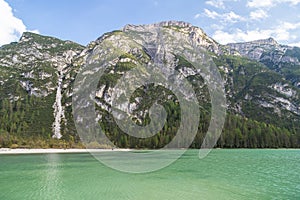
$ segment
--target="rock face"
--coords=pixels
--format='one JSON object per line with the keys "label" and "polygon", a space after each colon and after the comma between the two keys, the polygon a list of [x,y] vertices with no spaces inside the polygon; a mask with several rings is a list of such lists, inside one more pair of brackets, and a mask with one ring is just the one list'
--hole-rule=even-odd
{"label": "rock face", "polygon": [[300,65],[300,48],[296,47],[292,47],[285,45],[278,44],[273,38],[268,38],[268,39],[252,41],[252,42],[239,43],[227,44],[232,54],[235,52],[250,59],[260,62],[264,64],[269,68],[285,76],[289,80],[296,86],[299,86],[300,81],[299,78],[299,73],[296,67]]}
{"label": "rock face", "polygon": [[178,21],[164,21],[166,22],[155,23],[157,24],[143,25],[126,25],[123,29],[124,32],[131,30],[138,31],[155,29],[160,28],[165,28],[175,30],[184,33],[188,37],[192,39],[199,45],[207,49],[212,52],[216,53],[217,55],[224,54],[224,50],[221,45],[216,42],[216,41],[209,37],[207,35],[201,28],[197,27],[194,26],[189,23]]}
{"label": "rock face", "polygon": [[236,52],[236,51],[241,55],[257,61],[261,61],[268,60],[272,61],[274,63],[287,62],[297,64],[299,64],[299,60],[296,55],[291,53],[290,51],[292,51],[298,47],[291,47],[286,45],[282,45],[280,44],[272,38],[267,38],[269,39],[265,39],[248,42],[240,43],[232,43],[227,45],[230,49],[231,52]]}
{"label": "rock face", "polygon": [[245,56],[251,59],[258,61],[260,61],[260,60],[264,53],[268,51],[272,51],[276,49],[280,51],[284,51],[286,49],[282,47],[272,38],[267,38],[269,39],[256,40],[256,41],[241,43],[232,43],[228,44],[229,48],[230,48],[231,52],[233,52],[237,51],[240,55]]}
{"label": "rock face", "polygon": [[[31,122],[28,119],[28,124],[35,123],[47,124],[46,128],[47,132],[53,131],[53,137],[59,138],[61,137],[60,128],[64,114],[63,112],[62,99],[63,84],[69,84],[70,80],[70,74],[73,58],[77,55],[82,52],[83,48],[82,46],[70,41],[63,41],[56,38],[43,36],[25,31],[17,43],[12,43],[8,45],[5,45],[0,48],[0,79],[4,87],[2,88],[0,101],[4,99],[8,99],[11,101],[17,99],[23,102],[28,101],[28,97],[32,96],[32,99],[44,99],[46,105],[38,105],[36,109],[28,110],[28,116],[32,116],[34,112],[39,113],[40,117],[31,117],[39,121]],[[41,116],[44,115],[49,115],[50,111],[53,113],[54,119],[48,116]],[[38,130],[42,130],[40,126]],[[42,112],[47,109],[47,112]]]}
{"label": "rock face", "polygon": [[[210,99],[206,98],[208,91],[204,89],[204,84],[202,76],[208,75],[190,64],[177,52],[182,52],[195,47],[208,49],[212,52],[221,52],[220,46],[211,39],[207,37],[201,29],[194,27],[187,23],[179,22],[164,22],[156,24],[136,26],[130,25],[125,26],[122,31],[114,32],[105,35],[94,42],[93,49],[89,51],[88,56],[84,56],[87,64],[96,64],[93,69],[83,72],[86,74],[94,74],[102,67],[96,65],[104,59],[107,67],[104,74],[100,79],[98,92],[96,90],[96,103],[99,109],[98,115],[101,122],[107,118],[107,112],[111,112],[111,109],[114,97],[114,93],[121,94],[128,98],[128,91],[121,89],[114,89],[119,78],[123,76],[126,78],[126,72],[135,68],[139,68],[138,64],[145,66],[149,70],[157,72],[165,78],[165,82],[171,81],[182,94],[189,99],[193,97],[188,90],[182,89],[180,85],[182,79],[187,78],[199,87],[197,96],[203,107],[208,104]],[[162,89],[158,92],[153,86],[146,86],[142,89],[140,88],[132,95],[132,101],[128,105],[125,103],[119,105],[118,109],[126,113],[130,113],[130,118],[141,124],[149,113],[150,107],[148,106],[156,102],[152,100],[158,99],[163,103],[170,101],[175,101],[176,97],[170,91]],[[108,55],[113,53],[114,48],[119,55],[108,60]],[[131,86],[135,84],[136,79],[126,79],[126,83]],[[124,118],[123,114],[119,114],[116,118]],[[147,77],[146,74],[141,73],[139,77]],[[152,92],[151,97],[147,96],[147,92]],[[83,105],[88,105],[88,102],[84,102]],[[78,118],[78,123],[82,120]]]}
{"label": "rock face", "polygon": [[[206,35],[202,29],[185,22],[170,21],[147,25],[127,25],[122,29],[105,34],[85,47],[72,42],[25,32],[19,42],[0,47],[0,108],[4,109],[10,105],[18,112],[26,124],[16,121],[23,131],[32,132],[43,135],[47,134],[56,138],[73,136],[77,133],[73,122],[72,109],[73,83],[78,72],[86,64],[97,63],[104,55],[109,54],[110,49],[103,49],[103,43],[111,42],[118,44],[122,55],[109,63],[104,75],[100,78],[98,88],[96,92],[97,121],[111,121],[109,114],[111,108],[112,92],[118,80],[129,70],[134,68],[139,64],[150,64],[156,56],[160,43],[153,49],[149,48],[160,36],[156,34],[158,29],[166,33],[166,40],[183,41],[188,40],[198,47],[206,49],[213,58],[224,80],[228,107],[229,112],[238,115],[260,121],[286,127],[296,124],[300,124],[299,92],[300,80],[299,62],[300,58],[300,49],[279,44],[272,38],[250,42],[222,45]],[[205,109],[209,110],[210,98],[201,73],[194,68],[192,64],[182,57],[176,55],[168,45],[163,48],[170,50],[160,58],[166,63],[158,69],[172,80],[175,70],[182,77],[189,79],[197,92],[198,100]],[[131,98],[130,105],[121,109],[130,112],[132,118],[139,124],[143,124],[149,113],[149,108],[157,99],[164,103],[177,102],[176,97],[170,91],[160,88],[141,86]],[[137,35],[135,43],[129,43],[125,33],[131,32]],[[96,68],[87,73],[92,74],[100,70]],[[138,37],[142,38],[148,43],[140,43]],[[6,116],[0,114],[0,120]],[[149,99],[149,91],[152,97]]]}

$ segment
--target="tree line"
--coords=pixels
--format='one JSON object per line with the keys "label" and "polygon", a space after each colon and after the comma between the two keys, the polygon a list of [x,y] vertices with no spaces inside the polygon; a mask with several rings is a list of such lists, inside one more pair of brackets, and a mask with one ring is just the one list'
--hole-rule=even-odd
{"label": "tree line", "polygon": [[[59,140],[52,138],[52,110],[46,112],[42,107],[46,102],[41,98],[30,97],[17,101],[10,101],[7,99],[1,100],[0,117],[0,148],[6,147],[35,148],[80,148],[84,147],[76,133],[68,133],[67,128],[63,131],[63,138]],[[229,113],[228,112],[222,133],[215,147],[224,148],[300,148],[300,133],[293,129],[281,128],[274,125],[257,121]],[[180,106],[174,101],[168,101],[164,106],[168,114],[167,122],[159,132],[155,136],[145,139],[141,139],[130,136],[122,131],[115,122],[112,115],[106,112],[103,119],[100,124],[108,137],[117,147],[124,148],[161,148],[172,141],[176,134],[180,125]],[[209,113],[201,111],[198,132],[190,147],[193,148],[200,148],[207,131],[209,125],[210,117]],[[90,147],[97,148],[110,148],[109,144],[104,144],[99,141],[91,141]],[[149,117],[146,117],[141,125],[150,124]],[[73,127],[75,123],[70,123]],[[181,147],[180,142],[177,147]]]}

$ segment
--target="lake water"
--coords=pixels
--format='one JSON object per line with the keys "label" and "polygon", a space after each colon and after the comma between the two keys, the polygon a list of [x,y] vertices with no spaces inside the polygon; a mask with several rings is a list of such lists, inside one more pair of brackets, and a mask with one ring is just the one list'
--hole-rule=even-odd
{"label": "lake water", "polygon": [[160,199],[164,200],[217,199],[300,199],[300,150],[267,149],[263,150],[239,149],[215,149],[206,158],[198,160],[198,150],[188,150],[181,158],[171,165],[161,170],[145,174],[131,174],[119,172],[102,165],[89,154],[49,154],[27,155],[0,155],[0,200],[39,200],[43,199],[56,200],[94,200],[98,199],[105,200],[153,200]]}

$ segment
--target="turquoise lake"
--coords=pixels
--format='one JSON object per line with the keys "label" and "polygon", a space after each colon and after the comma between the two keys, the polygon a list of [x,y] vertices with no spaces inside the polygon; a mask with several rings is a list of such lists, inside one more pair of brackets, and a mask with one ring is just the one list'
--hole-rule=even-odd
{"label": "turquoise lake", "polygon": [[203,159],[198,159],[198,150],[189,150],[178,160],[169,166],[158,171],[144,174],[128,174],[111,169],[102,164],[88,153],[74,154],[53,154],[19,155],[0,155],[0,200],[7,200],[49,200],[94,200],[98,199],[109,200],[153,200],[160,199],[164,200],[217,199],[300,199],[300,150],[296,149],[216,149]]}

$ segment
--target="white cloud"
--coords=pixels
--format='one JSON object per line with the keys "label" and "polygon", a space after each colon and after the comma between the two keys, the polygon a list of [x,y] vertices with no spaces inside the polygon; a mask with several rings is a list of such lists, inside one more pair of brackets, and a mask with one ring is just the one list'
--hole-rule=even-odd
{"label": "white cloud", "polygon": [[300,28],[300,21],[299,23],[281,22],[278,27],[277,26],[274,30],[274,34],[277,40],[282,41],[286,41],[293,40],[297,38],[297,36],[293,35],[291,35],[290,31]]}
{"label": "white cloud", "polygon": [[218,8],[225,9],[224,0],[211,0],[204,2],[208,5]]}
{"label": "white cloud", "polygon": [[293,6],[294,6],[300,3],[300,0],[273,0],[274,2],[278,4],[281,3],[287,3]]}
{"label": "white cloud", "polygon": [[247,2],[247,6],[249,7],[256,8],[269,7],[273,6],[275,0],[251,0]]}
{"label": "white cloud", "polygon": [[300,22],[295,24],[294,24],[287,22],[282,22],[278,24],[280,25],[270,29],[265,29],[261,30],[257,29],[253,30],[248,30],[244,31],[240,29],[236,29],[232,32],[228,32],[220,30],[215,31],[213,35],[214,39],[222,44],[232,43],[237,42],[241,42],[250,41],[272,37],[279,41],[280,43],[284,43],[284,44],[288,43],[288,41],[293,39],[294,40],[298,38],[293,35],[291,35],[290,31],[293,30],[300,28]]}
{"label": "white cloud", "polygon": [[225,21],[232,22],[243,21],[244,19],[242,16],[238,15],[232,11],[231,12],[223,14],[223,17],[227,20]]}
{"label": "white cloud", "polygon": [[35,34],[40,34],[39,30],[35,29],[36,30],[25,30],[28,32],[37,33]]}
{"label": "white cloud", "polygon": [[236,42],[235,37],[234,39],[234,34],[231,34],[227,32],[225,32],[221,30],[217,30],[213,35],[212,37],[218,42],[222,44],[226,44]]}
{"label": "white cloud", "polygon": [[278,4],[283,3],[287,3],[292,6],[294,6],[300,3],[300,0],[250,0],[247,2],[247,6],[253,8],[264,8],[273,7],[277,5]]}
{"label": "white cloud", "polygon": [[194,17],[194,19],[200,18],[199,17],[202,15],[198,13],[198,15],[197,13]]}
{"label": "white cloud", "polygon": [[289,46],[291,46],[300,47],[300,41],[295,43],[290,43]]}
{"label": "white cloud", "polygon": [[216,8],[223,9],[227,8],[226,7],[225,3],[228,2],[235,2],[240,0],[208,0],[204,2],[206,3],[205,4],[212,6]]}
{"label": "white cloud", "polygon": [[220,19],[221,22],[225,22],[236,23],[236,22],[246,20],[243,17],[237,14],[232,11],[231,11],[228,13],[226,13],[220,14],[214,11],[211,11],[207,9],[204,9],[204,15],[212,19]]}
{"label": "white cloud", "polygon": [[219,17],[221,17],[221,15],[214,11],[211,11],[207,9],[204,9],[204,14],[208,17],[214,19],[215,19]]}
{"label": "white cloud", "polygon": [[281,22],[280,25],[282,29],[290,30],[294,30],[295,29],[300,28],[300,22],[298,23],[283,22]]}
{"label": "white cloud", "polygon": [[259,30],[243,31],[239,29],[237,29],[232,33],[230,33],[219,30],[214,33],[213,36],[214,39],[222,44],[232,43],[237,42],[242,42],[255,40],[260,39],[267,38],[271,36],[269,30]]}
{"label": "white cloud", "polygon": [[263,11],[265,10],[259,9],[251,12],[250,13],[250,18],[254,20],[261,20],[259,19],[267,18],[268,16],[267,12]]}
{"label": "white cloud", "polygon": [[[1,15],[0,20],[0,31],[1,29],[0,36],[0,46],[15,41],[17,41],[23,32],[28,31],[22,20],[14,16],[12,9],[8,3],[3,0],[0,0],[0,11]],[[37,29],[36,31],[31,31],[38,33]]]}
{"label": "white cloud", "polygon": [[300,0],[289,0],[291,1],[287,1],[291,3],[291,5],[298,5],[300,2]]}
{"label": "white cloud", "polygon": [[[232,42],[242,42],[274,37],[279,43],[286,44],[290,44],[292,43],[298,45],[300,40],[299,31],[300,33],[300,21],[298,24],[296,13],[290,13],[290,15],[284,15],[285,11],[291,10],[291,12],[295,12],[300,4],[300,0],[247,0],[245,5],[240,5],[240,7],[232,6],[232,9],[224,9],[230,7],[225,3],[230,2],[237,1],[239,0],[207,0],[204,4],[218,8],[218,10],[213,8],[204,8],[203,13],[197,15],[195,18],[204,17],[210,18],[209,22],[212,22],[209,30],[213,32],[212,37],[221,43],[224,44]],[[280,6],[279,13],[269,12],[273,7]],[[273,19],[266,23],[265,19]],[[244,10],[244,6],[249,7]],[[290,22],[282,21],[283,19]]]}

